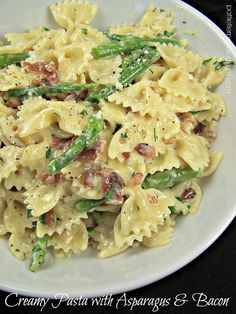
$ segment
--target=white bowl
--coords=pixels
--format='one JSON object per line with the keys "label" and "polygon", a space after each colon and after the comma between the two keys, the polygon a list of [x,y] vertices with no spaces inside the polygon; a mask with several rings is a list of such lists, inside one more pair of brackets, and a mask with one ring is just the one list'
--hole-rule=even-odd
{"label": "white bowl", "polygon": [[[14,259],[8,249],[6,241],[0,240],[1,261],[0,274],[0,289],[17,292],[26,295],[48,297],[53,297],[57,293],[67,293],[72,297],[84,296],[88,297],[127,291],[143,286],[158,280],[181,268],[199,255],[217,239],[234,218],[236,210],[235,182],[236,174],[235,162],[236,158],[236,125],[235,121],[236,113],[235,99],[236,98],[236,72],[234,68],[230,75],[217,90],[223,95],[228,107],[228,116],[220,122],[217,140],[214,147],[224,152],[225,156],[217,172],[204,183],[203,189],[204,195],[199,212],[194,215],[189,215],[178,220],[172,243],[162,248],[148,249],[143,248],[131,249],[124,253],[106,260],[100,260],[95,257],[95,253],[90,251],[74,258],[61,261],[49,260],[37,274],[31,273],[28,269],[28,261],[20,262]],[[181,37],[189,40],[191,50],[202,54],[223,56],[228,59],[236,59],[236,53],[234,45],[220,29],[203,15],[185,3],[175,0],[98,0],[90,2],[98,3],[100,10],[93,24],[104,31],[108,26],[123,22],[134,22],[140,17],[150,2],[164,9],[171,8],[176,11],[176,17],[175,24]],[[27,29],[39,26],[55,26],[49,14],[47,5],[55,1],[45,0],[1,1],[1,8],[0,33],[25,31]],[[189,29],[198,31],[198,35],[193,37],[184,33],[185,27]],[[181,22],[187,21],[187,26]]]}

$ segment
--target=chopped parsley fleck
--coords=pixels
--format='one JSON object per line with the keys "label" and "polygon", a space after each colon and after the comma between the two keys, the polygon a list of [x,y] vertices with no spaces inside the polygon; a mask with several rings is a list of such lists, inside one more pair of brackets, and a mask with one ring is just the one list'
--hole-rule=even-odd
{"label": "chopped parsley fleck", "polygon": [[82,28],[81,31],[84,35],[88,35],[88,29],[84,28]]}
{"label": "chopped parsley fleck", "polygon": [[27,209],[27,217],[28,219],[33,217],[32,212],[33,209]]}
{"label": "chopped parsley fleck", "polygon": [[88,115],[88,113],[85,109],[81,111],[80,114],[80,115],[84,116]]}
{"label": "chopped parsley fleck", "polygon": [[49,31],[49,28],[45,27],[43,27],[44,31]]}
{"label": "chopped parsley fleck", "polygon": [[170,37],[170,36],[174,35],[174,32],[170,32],[165,30],[164,31],[163,35],[166,37]]}
{"label": "chopped parsley fleck", "polygon": [[53,148],[51,147],[50,146],[47,150],[45,155],[46,159],[50,159],[50,158],[53,153]]}
{"label": "chopped parsley fleck", "polygon": [[202,64],[205,65],[206,65],[213,59],[211,58],[203,60]]}
{"label": "chopped parsley fleck", "polygon": [[39,222],[42,224],[46,224],[45,219],[45,214],[41,215],[39,218]]}
{"label": "chopped parsley fleck", "polygon": [[132,175],[133,178],[136,174],[136,172],[133,172]]}
{"label": "chopped parsley fleck", "polygon": [[92,238],[96,237],[97,234],[95,230],[92,230],[88,229],[87,232],[88,230],[88,234],[89,238]]}
{"label": "chopped parsley fleck", "polygon": [[230,61],[224,60],[222,61],[216,62],[215,67],[215,69],[216,71],[221,69],[222,67],[226,66],[230,66],[235,64],[235,63],[234,61]]}
{"label": "chopped parsley fleck", "polygon": [[126,133],[121,133],[121,138],[128,138],[128,134]]}
{"label": "chopped parsley fleck", "polygon": [[176,206],[169,206],[168,208],[170,209],[171,213],[172,214],[173,214],[177,215],[178,213]]}
{"label": "chopped parsley fleck", "polygon": [[157,137],[158,138],[156,134],[156,128],[153,129],[154,135],[154,141],[156,142]]}

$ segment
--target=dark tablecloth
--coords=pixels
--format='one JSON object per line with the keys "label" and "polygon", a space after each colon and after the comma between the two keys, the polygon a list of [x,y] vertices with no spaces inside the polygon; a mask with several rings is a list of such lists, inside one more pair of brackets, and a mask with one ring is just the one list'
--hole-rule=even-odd
{"label": "dark tablecloth", "polygon": [[[157,282],[142,288],[133,291],[126,294],[127,299],[135,298],[141,302],[141,298],[172,298],[169,306],[159,308],[158,313],[236,313],[236,265],[236,233],[235,222],[232,222],[228,228],[212,246],[192,262],[180,270],[169,276]],[[111,306],[91,306],[91,304],[84,306],[64,306],[54,309],[50,306],[46,306],[41,312],[39,307],[18,307],[10,308],[5,306],[5,298],[9,294],[0,290],[0,313],[8,313],[15,310],[19,313],[83,313],[92,311],[95,313],[113,313],[117,312],[124,313],[151,313],[156,310],[152,305],[134,307],[132,311],[130,307],[126,307],[120,302],[120,306],[116,310],[117,301],[122,295],[113,296],[114,300]],[[235,44],[236,38],[236,1],[230,0],[190,0],[185,1],[203,13],[216,23],[226,33],[227,26],[226,15],[227,5],[231,5],[232,19],[231,39]],[[195,302],[191,300],[194,293],[202,293],[206,295],[208,301],[212,298],[230,298],[228,302],[228,306],[213,306],[197,307]],[[172,301],[181,293],[185,293],[188,300],[183,306],[174,306]],[[4,13],[0,12],[0,15]]]}

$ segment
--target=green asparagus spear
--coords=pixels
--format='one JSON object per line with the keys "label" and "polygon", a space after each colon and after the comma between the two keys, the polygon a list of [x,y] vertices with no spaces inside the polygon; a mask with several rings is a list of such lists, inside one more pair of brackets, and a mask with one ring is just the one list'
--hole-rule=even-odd
{"label": "green asparagus spear", "polygon": [[172,187],[176,184],[195,177],[200,175],[200,171],[195,171],[190,168],[173,168],[170,170],[165,170],[161,172],[157,172],[151,175],[147,175],[143,182],[142,186],[144,189],[153,188],[161,190]]}
{"label": "green asparagus spear", "polygon": [[69,164],[74,158],[86,148],[87,148],[93,145],[96,141],[99,132],[103,129],[104,123],[102,119],[95,115],[94,115],[89,118],[89,120],[87,126],[83,133],[83,134],[76,138],[75,142],[72,145],[69,149],[59,156],[51,161],[48,166],[48,170],[51,175],[54,175]]}
{"label": "green asparagus spear", "polygon": [[32,250],[32,255],[30,265],[29,267],[31,272],[37,272],[40,266],[44,263],[46,254],[46,250],[49,237],[50,236],[46,235],[45,236],[41,238],[37,238]]}
{"label": "green asparagus spear", "polygon": [[103,99],[107,99],[111,94],[115,92],[116,89],[115,86],[111,85],[109,85],[105,87],[101,90],[99,91],[91,91],[86,100],[87,101],[94,103],[99,103],[99,101]]}
{"label": "green asparagus spear", "polygon": [[[149,39],[145,39],[137,37],[130,35],[120,35],[114,34],[109,36],[110,39],[114,38],[112,39],[115,41],[109,44],[96,47],[92,49],[92,55],[96,58],[101,58],[109,56],[116,55],[122,53],[132,52],[133,51],[144,47],[151,46],[152,43],[154,43],[158,42],[162,44],[167,44],[171,43],[171,44],[180,46],[180,41],[173,39],[165,38],[161,37],[157,37]],[[120,39],[120,42],[117,41]]]}
{"label": "green asparagus spear", "polygon": [[[150,65],[154,63],[160,58],[160,54],[154,49],[150,47],[145,47],[135,51],[125,58],[122,64],[123,69],[119,77],[119,81],[123,87],[127,86],[136,78],[147,69]],[[100,100],[109,98],[107,97],[116,91],[115,86],[110,85],[105,87],[100,91],[92,91],[86,99],[86,101],[99,103]]]}
{"label": "green asparagus spear", "polygon": [[7,93],[9,97],[19,97],[31,95],[34,96],[38,96],[42,95],[51,96],[60,93],[70,93],[75,91],[79,91],[90,88],[94,87],[97,85],[94,83],[90,84],[64,83],[60,83],[58,84],[49,86],[45,85],[44,85],[33,87],[24,88],[10,89]]}
{"label": "green asparagus spear", "polygon": [[230,61],[224,60],[222,61],[216,62],[215,67],[215,69],[216,71],[221,69],[222,67],[234,65],[235,63],[234,61]]}
{"label": "green asparagus spear", "polygon": [[[120,75],[119,81],[123,86],[124,87],[128,86],[131,82],[141,74],[150,66],[154,63],[160,58],[160,54],[154,49],[150,47],[144,47],[140,53],[141,55],[136,59],[132,62],[132,60],[131,56],[129,56],[129,60],[130,61],[126,62],[130,64],[130,66],[126,66]],[[137,51],[136,54],[138,55]]]}
{"label": "green asparagus spear", "polygon": [[14,64],[24,60],[28,58],[29,56],[30,55],[26,52],[21,52],[23,53],[7,54],[0,55],[0,69],[5,67],[11,64]]}
{"label": "green asparagus spear", "polygon": [[81,200],[75,205],[76,209],[79,213],[86,212],[95,207],[103,204],[107,201],[111,200],[113,196],[113,192],[114,191],[110,190],[107,195],[106,195],[102,198],[97,200],[85,199]]}

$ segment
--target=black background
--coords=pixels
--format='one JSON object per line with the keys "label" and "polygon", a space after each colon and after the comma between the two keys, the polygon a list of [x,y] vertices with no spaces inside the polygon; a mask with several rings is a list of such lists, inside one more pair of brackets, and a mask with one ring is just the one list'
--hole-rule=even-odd
{"label": "black background", "polygon": [[[142,288],[126,293],[127,298],[161,298],[165,297],[174,299],[177,294],[182,293],[186,293],[189,300],[184,306],[178,307],[171,305],[167,307],[161,307],[157,313],[223,313],[236,313],[236,265],[236,247],[235,243],[236,239],[236,233],[235,222],[233,222],[215,243],[199,257],[185,267],[173,274],[157,282]],[[132,312],[126,307],[120,306],[118,310],[114,307],[117,302],[113,301],[113,307],[103,306],[98,307],[89,305],[85,307],[80,306],[61,306],[55,310],[51,306],[47,306],[40,312],[40,307],[27,307],[7,308],[5,305],[5,298],[8,294],[0,290],[0,313],[6,313],[13,312],[13,309],[19,313],[84,313],[88,312],[99,313],[113,313],[117,312],[124,313],[152,313],[152,306],[148,307],[143,306],[135,307]],[[226,5],[232,5],[233,24],[231,40],[235,43],[236,39],[236,1],[230,0],[209,0],[205,1],[197,0],[185,1],[203,13],[216,23],[225,33],[226,29]],[[196,306],[191,300],[191,296],[198,292],[203,292],[210,298],[222,297],[226,298],[231,297],[227,307],[210,306],[201,308]],[[114,299],[119,299],[121,295],[113,296]]]}

